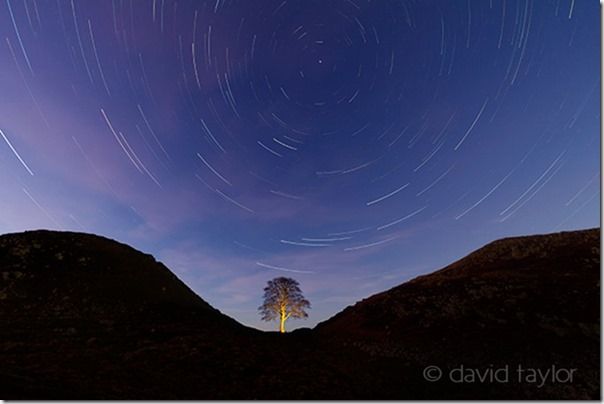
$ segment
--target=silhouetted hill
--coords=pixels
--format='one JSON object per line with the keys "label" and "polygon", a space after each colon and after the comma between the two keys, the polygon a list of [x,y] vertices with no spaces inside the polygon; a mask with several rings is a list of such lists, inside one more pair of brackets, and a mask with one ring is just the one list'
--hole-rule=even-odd
{"label": "silhouetted hill", "polygon": [[180,346],[157,355],[176,336],[193,336],[207,341],[195,343],[191,350],[206,346],[210,351],[229,335],[245,335],[256,331],[243,326],[212,307],[193,292],[162,264],[157,262],[151,255],[144,254],[126,245],[98,236],[70,232],[33,231],[0,236],[0,316],[3,325],[0,329],[0,397],[58,398],[91,397],[131,397],[136,392],[147,396],[147,392],[161,391],[173,375],[162,375],[162,361],[172,354],[176,362],[189,347]]}
{"label": "silhouetted hill", "polygon": [[506,365],[545,369],[553,367],[578,369],[573,383],[548,383],[538,389],[528,383],[490,383],[457,384],[433,383],[431,387],[443,389],[444,394],[433,392],[432,397],[468,397],[468,390],[483,391],[492,397],[507,398],[554,398],[558,397],[595,398],[599,396],[600,316],[600,229],[534,236],[508,238],[493,242],[441,270],[414,279],[406,283],[358,302],[316,327],[318,333],[376,356],[403,360],[421,368],[433,364],[443,369],[456,369],[461,365],[470,368],[484,369],[491,365],[495,370]]}
{"label": "silhouetted hill", "polygon": [[193,292],[162,264],[158,262],[150,255],[142,253],[128,246],[109,239],[93,235],[68,232],[33,231],[0,236],[0,256],[2,283],[0,311],[2,318],[8,318],[11,322],[23,320],[66,319],[101,322],[106,325],[127,321],[159,318],[163,315],[168,322],[170,316],[187,314],[196,318],[238,325],[235,321],[225,316],[212,307]]}
{"label": "silhouetted hill", "polygon": [[[285,334],[260,332],[243,326],[207,304],[153,257],[111,240],[87,234],[41,231],[0,236],[0,397],[8,399],[290,399],[555,398],[599,398],[599,352],[600,229],[498,240],[445,268],[359,302],[314,328]],[[439,366],[445,372],[460,365],[480,369],[519,365],[542,369],[555,366],[578,369],[572,383],[546,383],[540,387],[530,383],[461,383],[425,381],[422,371],[427,366]]]}

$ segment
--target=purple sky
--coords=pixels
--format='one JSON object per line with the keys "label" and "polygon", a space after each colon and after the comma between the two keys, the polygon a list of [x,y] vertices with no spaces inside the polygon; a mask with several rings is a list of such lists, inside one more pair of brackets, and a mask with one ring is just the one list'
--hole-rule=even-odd
{"label": "purple sky", "polygon": [[119,240],[156,256],[213,306],[247,325],[272,330],[277,325],[261,323],[257,310],[267,280],[287,274],[297,279],[313,306],[308,321],[293,321],[289,328],[315,325],[355,301],[441,267],[496,238],[599,226],[600,185],[600,4],[596,1],[357,1],[231,1],[115,0],[81,1],[1,0],[0,11],[0,234],[42,228],[91,232]]}

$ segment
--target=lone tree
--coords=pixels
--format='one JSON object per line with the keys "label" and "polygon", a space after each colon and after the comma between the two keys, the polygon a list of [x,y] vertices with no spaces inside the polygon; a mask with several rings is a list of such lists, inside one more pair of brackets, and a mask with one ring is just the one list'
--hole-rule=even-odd
{"label": "lone tree", "polygon": [[271,321],[279,318],[280,324],[280,332],[285,333],[285,321],[291,317],[296,318],[304,318],[309,317],[304,308],[310,308],[310,303],[304,297],[297,281],[291,278],[281,277],[270,280],[264,290],[264,304],[258,308],[264,321]]}

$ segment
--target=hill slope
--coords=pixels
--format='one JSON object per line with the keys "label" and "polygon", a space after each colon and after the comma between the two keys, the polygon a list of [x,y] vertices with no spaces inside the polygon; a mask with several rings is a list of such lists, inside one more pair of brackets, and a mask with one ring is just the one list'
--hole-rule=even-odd
{"label": "hill slope", "polygon": [[0,257],[2,281],[0,292],[0,315],[12,322],[63,318],[112,324],[116,322],[147,318],[165,317],[185,313],[209,320],[236,323],[213,308],[193,292],[162,264],[157,262],[151,255],[144,254],[126,245],[102,237],[86,234],[66,232],[34,231],[0,236]]}
{"label": "hill slope", "polygon": [[[450,266],[361,301],[312,329],[288,334],[265,333],[242,326],[203,301],[154,258],[106,238],[86,234],[40,231],[0,236],[0,397],[20,399],[311,399],[568,398],[599,398],[599,354],[600,232],[593,230],[507,239],[494,242]],[[508,383],[456,383],[446,380],[447,372],[460,366],[480,370],[519,365],[544,370],[552,366],[578,369],[572,382],[518,383],[511,368]],[[422,371],[427,366],[439,366],[445,376],[437,382],[425,381]]]}
{"label": "hill slope", "polygon": [[559,397],[569,393],[582,398],[599,396],[600,313],[600,229],[504,239],[493,242],[443,269],[370,297],[344,310],[316,327],[317,333],[341,343],[354,346],[372,355],[406,361],[420,368],[435,364],[445,372],[463,366],[474,369],[499,368],[519,365],[545,371],[553,366],[577,369],[573,383],[548,383],[538,389],[529,383],[511,383],[515,386],[493,383],[434,383],[431,387],[443,389],[443,394],[431,393],[436,397],[467,397],[470,390],[484,392],[496,397]]}
{"label": "hill slope", "polygon": [[154,391],[161,392],[170,376],[163,378],[161,367],[169,355],[178,355],[188,347],[173,347],[160,356],[156,353],[177,336],[196,336],[195,349],[206,346],[208,352],[230,335],[244,335],[255,332],[216,310],[194,293],[163,265],[152,257],[123,244],[94,235],[67,232],[34,231],[0,236],[0,316],[3,325],[0,329],[0,396],[7,398],[131,397],[135,394],[149,394]]}

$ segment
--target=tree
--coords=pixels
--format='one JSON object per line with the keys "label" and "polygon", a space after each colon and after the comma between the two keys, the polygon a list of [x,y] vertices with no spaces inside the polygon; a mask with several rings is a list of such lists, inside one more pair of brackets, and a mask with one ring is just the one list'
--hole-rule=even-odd
{"label": "tree", "polygon": [[297,281],[291,278],[281,277],[270,280],[264,290],[264,304],[258,308],[264,321],[271,321],[278,318],[280,322],[280,332],[285,333],[285,321],[291,317],[296,318],[307,318],[308,316],[305,309],[310,308],[310,303],[304,297]]}

